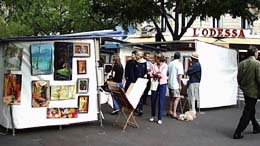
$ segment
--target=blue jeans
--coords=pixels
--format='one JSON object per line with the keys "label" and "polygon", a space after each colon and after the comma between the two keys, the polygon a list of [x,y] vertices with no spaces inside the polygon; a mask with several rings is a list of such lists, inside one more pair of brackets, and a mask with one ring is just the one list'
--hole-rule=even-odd
{"label": "blue jeans", "polygon": [[[119,105],[117,101],[116,102],[115,98],[113,98],[113,106],[114,110],[119,110]],[[117,86],[121,88],[123,88],[123,84],[124,83],[120,82],[116,84],[118,85]]]}
{"label": "blue jeans", "polygon": [[162,118],[162,117],[164,106],[166,96],[166,92],[167,84],[161,84],[163,85],[159,85],[157,91],[152,91],[151,100],[151,106],[152,110],[151,114],[154,118],[156,114],[156,105],[157,99],[159,96],[159,100],[158,115],[158,120],[161,120]]}

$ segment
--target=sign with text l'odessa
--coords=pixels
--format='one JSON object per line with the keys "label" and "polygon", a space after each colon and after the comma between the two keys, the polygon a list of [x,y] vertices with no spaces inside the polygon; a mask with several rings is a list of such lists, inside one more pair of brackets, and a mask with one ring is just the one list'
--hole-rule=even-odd
{"label": "sign with text l'odessa", "polygon": [[236,38],[245,38],[245,33],[243,29],[224,28],[191,28],[192,30],[193,37],[219,37]]}

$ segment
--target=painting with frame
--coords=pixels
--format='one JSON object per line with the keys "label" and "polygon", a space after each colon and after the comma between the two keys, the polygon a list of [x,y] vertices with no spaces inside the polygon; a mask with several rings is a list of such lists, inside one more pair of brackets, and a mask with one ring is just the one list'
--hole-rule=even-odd
{"label": "painting with frame", "polygon": [[12,105],[12,104],[19,105],[21,102],[21,91],[22,79],[22,75],[16,74],[4,74],[4,84],[3,101],[5,104]]}
{"label": "painting with frame", "polygon": [[77,83],[77,93],[81,93],[85,94],[88,93],[89,87],[89,79],[87,78],[78,78]]}
{"label": "painting with frame", "polygon": [[79,113],[88,113],[89,105],[89,96],[85,96],[81,95],[82,96],[78,96],[78,101]]}
{"label": "painting with frame", "polygon": [[90,57],[90,44],[88,43],[74,43],[73,46],[73,56],[76,57]]}
{"label": "painting with frame", "polygon": [[87,65],[86,60],[77,60],[77,74],[87,74]]}

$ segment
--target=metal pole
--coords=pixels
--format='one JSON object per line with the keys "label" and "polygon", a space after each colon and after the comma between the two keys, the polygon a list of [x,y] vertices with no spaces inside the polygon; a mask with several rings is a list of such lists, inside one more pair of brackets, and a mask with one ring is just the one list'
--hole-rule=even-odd
{"label": "metal pole", "polygon": [[15,136],[15,128],[13,118],[12,105],[10,105],[10,114],[12,127],[12,135]]}

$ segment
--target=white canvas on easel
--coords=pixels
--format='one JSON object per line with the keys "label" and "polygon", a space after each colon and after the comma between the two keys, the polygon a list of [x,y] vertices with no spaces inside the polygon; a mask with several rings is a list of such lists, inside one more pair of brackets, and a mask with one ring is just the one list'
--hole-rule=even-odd
{"label": "white canvas on easel", "polygon": [[126,93],[126,97],[127,97],[131,105],[135,108],[136,108],[140,100],[141,96],[142,96],[145,89],[147,85],[148,79],[140,78],[139,77],[135,83],[131,83],[131,84],[128,89]]}

